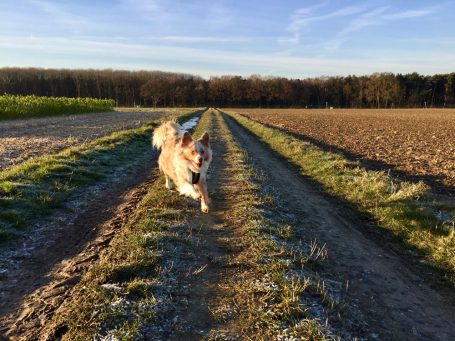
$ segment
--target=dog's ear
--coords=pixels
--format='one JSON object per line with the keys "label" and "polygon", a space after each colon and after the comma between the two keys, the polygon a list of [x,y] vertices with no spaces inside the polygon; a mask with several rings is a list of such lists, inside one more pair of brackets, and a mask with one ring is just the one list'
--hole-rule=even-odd
{"label": "dog's ear", "polygon": [[191,136],[188,132],[185,132],[182,138],[181,143],[182,146],[186,146],[193,141],[192,137]]}
{"label": "dog's ear", "polygon": [[209,134],[207,132],[203,132],[205,133],[201,136],[200,140],[203,145],[207,147],[208,147],[209,143]]}

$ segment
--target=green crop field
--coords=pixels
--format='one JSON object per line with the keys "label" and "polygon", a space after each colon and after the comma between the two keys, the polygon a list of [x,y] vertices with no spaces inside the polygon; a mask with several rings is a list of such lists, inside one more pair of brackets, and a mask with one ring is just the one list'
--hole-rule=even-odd
{"label": "green crop field", "polygon": [[89,98],[46,97],[32,96],[2,95],[0,98],[0,119],[24,118],[31,117],[36,117],[56,115],[107,111],[112,110],[116,102],[112,100]]}

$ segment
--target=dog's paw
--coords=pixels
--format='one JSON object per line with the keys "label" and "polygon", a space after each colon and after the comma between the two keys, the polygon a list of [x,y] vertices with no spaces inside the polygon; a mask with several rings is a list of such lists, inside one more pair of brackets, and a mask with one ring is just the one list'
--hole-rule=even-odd
{"label": "dog's paw", "polygon": [[201,211],[205,213],[208,213],[209,211],[209,207],[207,205],[203,204],[201,204]]}

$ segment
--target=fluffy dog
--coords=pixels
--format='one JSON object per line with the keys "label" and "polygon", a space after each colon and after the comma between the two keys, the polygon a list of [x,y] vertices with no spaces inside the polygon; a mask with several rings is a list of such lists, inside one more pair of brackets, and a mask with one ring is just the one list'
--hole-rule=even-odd
{"label": "fluffy dog", "polygon": [[201,210],[206,213],[209,211],[209,206],[210,200],[208,194],[206,181],[207,177],[207,171],[212,160],[212,151],[210,147],[209,135],[206,131],[199,140],[193,140],[192,136],[177,123],[172,121],[167,121],[154,130],[153,141],[153,146],[161,151],[158,161],[160,171],[165,174],[166,182],[166,188],[171,189],[175,185],[179,193],[197,200],[201,199]]}

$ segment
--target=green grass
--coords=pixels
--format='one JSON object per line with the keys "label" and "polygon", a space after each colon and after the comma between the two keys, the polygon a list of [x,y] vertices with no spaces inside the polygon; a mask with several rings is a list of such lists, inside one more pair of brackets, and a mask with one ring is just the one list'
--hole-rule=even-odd
{"label": "green grass", "polygon": [[22,118],[39,117],[69,114],[83,113],[107,111],[113,110],[115,104],[115,100],[90,98],[77,98],[55,97],[36,96],[0,95],[0,119],[9,119]]}
{"label": "green grass", "polygon": [[[226,113],[233,119],[248,130],[263,142],[271,149],[281,155],[298,168],[303,175],[308,176],[317,182],[329,193],[345,200],[362,213],[367,215],[375,220],[378,226],[390,232],[407,246],[419,252],[426,260],[430,264],[440,269],[447,274],[451,283],[455,284],[455,232],[454,227],[455,205],[451,203],[442,203],[437,197],[432,195],[427,186],[422,182],[414,183],[396,180],[384,172],[378,171],[368,171],[358,165],[347,161],[341,154],[324,151],[309,143],[298,139],[289,134],[248,119],[236,113]],[[441,210],[448,212],[452,220],[444,221],[438,220],[435,214]]]}
{"label": "green grass", "polygon": [[[21,164],[0,172],[0,244],[10,241],[23,234],[31,224],[37,220],[47,216],[57,208],[64,207],[65,202],[83,188],[93,185],[109,178],[114,172],[122,167],[131,166],[146,153],[151,150],[150,138],[154,127],[159,121],[149,123],[140,128],[117,132],[105,137],[74,147],[68,148],[57,154],[38,157],[28,160]],[[179,120],[184,120],[197,112],[184,112],[179,115]]]}

